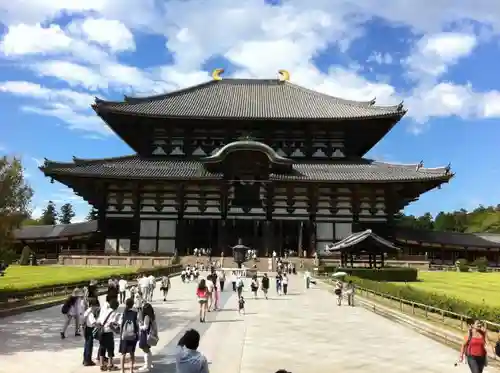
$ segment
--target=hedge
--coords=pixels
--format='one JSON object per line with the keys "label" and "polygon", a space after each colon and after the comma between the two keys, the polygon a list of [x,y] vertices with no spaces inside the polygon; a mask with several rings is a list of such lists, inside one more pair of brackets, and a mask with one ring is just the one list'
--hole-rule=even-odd
{"label": "hedge", "polygon": [[[18,290],[7,287],[0,290],[0,302],[4,302],[11,298],[21,298],[50,292],[55,288],[60,288],[64,287],[69,288],[88,286],[89,281],[73,281],[64,283],[51,285],[35,286],[33,288]],[[128,280],[134,280],[140,275],[152,275],[156,277],[178,273],[182,270],[182,265],[172,265],[174,266],[151,268],[141,268],[137,271],[132,273],[128,272],[123,274],[118,274],[112,276],[114,277],[122,277]],[[109,280],[110,275],[93,278],[99,283]]]}
{"label": "hedge", "polygon": [[459,314],[464,315],[470,318],[485,320],[495,323],[500,323],[500,308],[492,307],[485,304],[479,305],[456,298],[437,293],[424,291],[413,287],[409,284],[405,286],[397,285],[386,282],[380,282],[352,276],[348,279],[353,281],[357,286],[410,301],[423,304]]}
{"label": "hedge", "polygon": [[400,282],[412,282],[417,281],[418,275],[418,270],[414,268],[398,267],[368,268],[344,268],[333,266],[319,267],[319,272],[325,274],[332,274],[336,272],[344,272],[350,275],[365,279],[368,279],[377,281]]}

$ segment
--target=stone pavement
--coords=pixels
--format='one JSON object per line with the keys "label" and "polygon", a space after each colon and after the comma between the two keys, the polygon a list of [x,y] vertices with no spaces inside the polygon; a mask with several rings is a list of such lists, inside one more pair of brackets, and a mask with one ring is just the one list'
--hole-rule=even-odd
{"label": "stone pavement", "polygon": [[[182,284],[178,278],[173,279],[168,301],[164,303],[157,294],[154,303],[158,317],[160,342],[153,350],[155,366],[152,373],[174,373],[173,356],[178,339],[187,328],[194,327],[203,335],[200,350],[208,357],[211,373],[272,373],[281,368],[285,368],[295,373],[336,372],[379,372],[384,370],[394,372],[457,373],[469,371],[465,365],[454,366],[458,353],[452,349],[425,337],[410,329],[372,313],[361,307],[336,306],[334,297],[325,290],[316,287],[305,292],[302,279],[292,275],[290,282],[290,295],[278,297],[272,290],[270,300],[261,299],[254,300],[248,290],[244,294],[246,301],[246,316],[238,316],[236,296],[228,289],[224,292],[221,300],[224,306],[223,310],[209,315],[205,324],[197,322],[197,306],[194,295],[196,284]],[[58,336],[62,321],[59,306],[48,309],[6,318],[0,320],[0,373],[50,372],[71,373],[98,372],[98,367],[81,367],[82,339],[71,336],[71,328],[65,341]],[[495,372],[490,367],[485,372]]]}

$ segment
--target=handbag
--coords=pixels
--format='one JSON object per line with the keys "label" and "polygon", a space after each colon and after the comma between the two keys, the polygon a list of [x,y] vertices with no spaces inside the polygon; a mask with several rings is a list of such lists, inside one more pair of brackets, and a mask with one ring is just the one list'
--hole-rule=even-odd
{"label": "handbag", "polygon": [[154,321],[152,326],[147,334],[147,338],[146,340],[148,345],[152,347],[156,346],[158,343],[159,339],[157,331],[156,321]]}
{"label": "handbag", "polygon": [[101,324],[97,324],[94,328],[92,332],[93,336],[94,339],[100,341],[104,332],[104,326],[107,322],[111,315],[112,313],[113,315],[114,311],[111,311],[106,317],[102,325]]}

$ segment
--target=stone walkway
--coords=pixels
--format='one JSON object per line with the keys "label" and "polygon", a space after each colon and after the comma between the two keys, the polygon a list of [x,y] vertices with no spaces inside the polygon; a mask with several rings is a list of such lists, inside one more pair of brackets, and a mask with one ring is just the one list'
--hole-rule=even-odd
{"label": "stone walkway", "polygon": [[[468,372],[466,365],[454,366],[458,353],[450,348],[359,307],[336,306],[334,297],[324,290],[315,287],[305,292],[301,278],[292,276],[289,296],[276,296],[273,291],[269,300],[261,299],[254,300],[248,291],[244,294],[247,301],[245,316],[238,316],[236,296],[230,291],[224,292],[222,298],[224,308],[221,312],[210,313],[205,324],[197,322],[197,305],[194,298],[195,284],[182,284],[178,278],[172,281],[173,286],[167,302],[163,304],[158,293],[154,302],[158,318],[160,333],[160,344],[153,349],[155,366],[152,373],[175,373],[173,357],[178,339],[187,328],[196,328],[202,335],[201,350],[209,360],[211,373],[273,373],[282,367],[295,373],[328,372],[396,372],[455,373]],[[81,367],[82,339],[71,336],[71,328],[67,340],[61,340],[59,334],[62,318],[59,306],[0,320],[0,373],[50,372],[71,373],[98,372],[97,368]],[[486,372],[495,372],[489,367]]]}

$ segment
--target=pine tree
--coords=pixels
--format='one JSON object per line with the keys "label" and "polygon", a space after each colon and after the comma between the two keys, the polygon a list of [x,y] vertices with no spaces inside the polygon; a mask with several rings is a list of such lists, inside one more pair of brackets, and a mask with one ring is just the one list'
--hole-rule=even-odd
{"label": "pine tree", "polygon": [[42,225],[54,225],[57,223],[57,219],[58,215],[56,209],[56,207],[53,201],[49,201],[46,208],[44,210],[40,219]]}
{"label": "pine tree", "polygon": [[86,221],[91,221],[96,220],[98,219],[98,215],[99,211],[94,207],[92,207],[89,212],[86,218]]}
{"label": "pine tree", "polygon": [[61,224],[70,224],[72,219],[75,215],[73,208],[73,207],[70,203],[66,203],[61,207],[59,215],[59,220]]}

